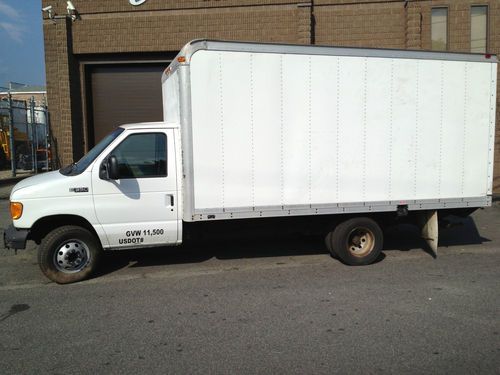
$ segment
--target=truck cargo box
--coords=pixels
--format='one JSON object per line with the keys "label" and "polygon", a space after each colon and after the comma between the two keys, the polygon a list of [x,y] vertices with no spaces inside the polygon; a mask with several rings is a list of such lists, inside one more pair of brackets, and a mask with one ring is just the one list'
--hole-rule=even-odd
{"label": "truck cargo box", "polygon": [[180,122],[182,136],[184,207],[184,221],[197,220],[380,211],[392,211],[402,204],[411,210],[485,206],[491,203],[497,67],[496,57],[475,54],[242,43],[211,41],[194,41],[186,46],[165,72],[163,78],[165,122]]}

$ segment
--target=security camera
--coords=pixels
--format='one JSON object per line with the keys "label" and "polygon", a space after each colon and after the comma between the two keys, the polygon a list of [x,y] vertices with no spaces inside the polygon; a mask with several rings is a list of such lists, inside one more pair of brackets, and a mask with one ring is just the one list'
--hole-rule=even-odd
{"label": "security camera", "polygon": [[68,13],[71,12],[72,12],[76,11],[76,7],[74,5],[71,1],[67,1],[67,9]]}
{"label": "security camera", "polygon": [[53,11],[52,10],[52,6],[50,5],[43,8],[42,7],[42,11],[47,13],[49,19],[50,19],[54,22],[55,22],[54,17]]}
{"label": "security camera", "polygon": [[67,1],[67,13],[73,22],[74,21],[79,18],[78,12],[72,1]]}

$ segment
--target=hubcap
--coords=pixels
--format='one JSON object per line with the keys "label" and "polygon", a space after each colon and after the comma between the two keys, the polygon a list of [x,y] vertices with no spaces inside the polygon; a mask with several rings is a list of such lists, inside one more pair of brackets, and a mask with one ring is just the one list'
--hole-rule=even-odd
{"label": "hubcap", "polygon": [[90,257],[90,252],[85,243],[75,239],[71,239],[62,244],[54,255],[54,266],[60,271],[66,273],[75,273],[81,271],[89,263]]}
{"label": "hubcap", "polygon": [[374,235],[369,229],[360,227],[352,230],[349,235],[347,240],[347,244],[348,248],[352,255],[359,257],[362,257],[368,254],[373,250],[375,241],[374,240]]}

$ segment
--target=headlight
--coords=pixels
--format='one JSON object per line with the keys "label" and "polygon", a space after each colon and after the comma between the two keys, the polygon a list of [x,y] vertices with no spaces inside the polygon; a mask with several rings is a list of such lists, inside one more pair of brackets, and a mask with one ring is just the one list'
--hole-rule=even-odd
{"label": "headlight", "polygon": [[18,202],[11,202],[10,205],[10,211],[12,219],[15,220],[19,219],[22,215],[23,211],[23,207],[22,203]]}

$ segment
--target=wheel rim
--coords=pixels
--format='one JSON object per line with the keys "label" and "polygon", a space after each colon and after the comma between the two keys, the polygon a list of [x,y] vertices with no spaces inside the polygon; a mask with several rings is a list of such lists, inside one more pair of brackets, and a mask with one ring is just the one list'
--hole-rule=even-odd
{"label": "wheel rim", "polygon": [[75,273],[80,271],[87,266],[90,260],[90,251],[87,245],[81,241],[76,239],[70,239],[61,244],[58,249],[54,254],[54,264],[57,270],[64,273]]}
{"label": "wheel rim", "polygon": [[347,241],[347,245],[349,252],[353,255],[357,257],[361,257],[365,256],[370,253],[373,249],[375,244],[375,237],[372,231],[367,228],[360,227],[352,230],[349,234]]}

